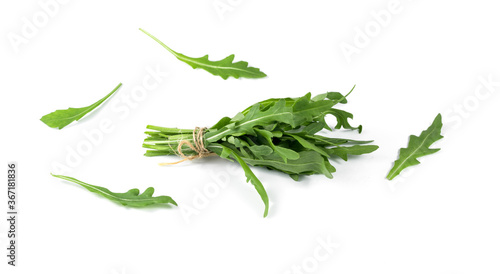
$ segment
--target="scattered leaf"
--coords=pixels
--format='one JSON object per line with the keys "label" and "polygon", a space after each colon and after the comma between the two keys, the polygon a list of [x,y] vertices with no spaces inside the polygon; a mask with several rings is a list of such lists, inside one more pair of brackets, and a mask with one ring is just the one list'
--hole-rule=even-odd
{"label": "scattered leaf", "polygon": [[117,85],[111,92],[104,97],[93,104],[89,106],[80,108],[69,108],[65,110],[57,110],[53,112],[43,116],[40,120],[50,127],[55,128],[61,129],[72,123],[73,121],[77,121],[96,108],[100,105],[116,92],[120,88],[122,84]]}
{"label": "scattered leaf", "polygon": [[409,138],[408,148],[401,148],[400,150],[398,159],[394,163],[393,167],[387,176],[387,179],[391,180],[395,178],[402,170],[408,167],[420,164],[417,158],[428,155],[432,154],[440,150],[439,148],[433,149],[429,148],[431,144],[444,137],[441,135],[442,121],[441,114],[438,114],[429,128],[423,131],[419,136],[411,135]]}
{"label": "scattered leaf", "polygon": [[234,53],[221,60],[217,61],[210,61],[208,55],[197,58],[193,58],[177,52],[173,50],[154,36],[142,29],[140,30],[157,42],[172,54],[178,59],[189,65],[194,69],[201,68],[214,75],[219,76],[225,80],[230,77],[239,78],[262,78],[268,76],[257,68],[248,66],[248,62],[240,61],[233,64],[234,57]]}
{"label": "scattered leaf", "polygon": [[61,175],[57,175],[51,174],[52,176],[68,181],[78,184],[83,187],[90,191],[98,194],[104,197],[109,200],[120,203],[121,205],[135,207],[144,207],[149,205],[158,204],[169,204],[178,205],[171,197],[167,196],[161,196],[153,197],[154,189],[153,187],[148,187],[141,195],[139,189],[132,189],[124,193],[116,193],[112,192],[106,188],[88,184],[71,177]]}

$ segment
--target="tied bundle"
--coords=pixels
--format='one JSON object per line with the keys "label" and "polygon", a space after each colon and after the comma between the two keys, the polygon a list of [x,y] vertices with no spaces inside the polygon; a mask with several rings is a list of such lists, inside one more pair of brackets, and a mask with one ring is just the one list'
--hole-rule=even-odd
{"label": "tied bundle", "polygon": [[354,116],[350,113],[333,107],[338,104],[347,104],[346,98],[352,90],[346,95],[336,92],[328,92],[312,97],[310,93],[298,98],[274,98],[259,102],[242,111],[232,118],[225,117],[210,128],[183,129],[152,126],[147,127],[150,131],[144,132],[149,136],[144,140],[143,147],[148,148],[145,156],[177,155],[183,157],[180,161],[166,164],[172,165],[188,160],[214,155],[232,161],[236,160],[244,170],[247,181],[251,182],[259,194],[265,205],[264,217],[268,215],[269,203],[269,198],[262,184],[252,171],[249,166],[260,166],[288,174],[292,179],[297,180],[303,175],[322,174],[329,178],[333,178],[332,173],[336,171],[330,160],[337,157],[347,161],[349,155],[359,155],[374,152],[379,146],[366,144],[372,142],[330,137],[319,134],[323,130],[332,130],[325,121],[326,115],[333,115],[336,119],[337,123],[334,128],[339,129],[357,130],[361,134],[362,126],[354,127],[350,125],[348,120]]}

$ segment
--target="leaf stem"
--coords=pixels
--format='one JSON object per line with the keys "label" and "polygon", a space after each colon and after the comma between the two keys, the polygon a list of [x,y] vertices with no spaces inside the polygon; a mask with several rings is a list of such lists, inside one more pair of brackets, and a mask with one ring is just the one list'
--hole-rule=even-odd
{"label": "leaf stem", "polygon": [[356,86],[355,84],[350,91],[335,103],[336,104],[343,101],[345,99],[351,94]]}
{"label": "leaf stem", "polygon": [[157,42],[161,45],[171,53],[175,56],[178,57],[178,53],[173,50],[170,48],[165,44],[154,36],[148,32],[144,30],[141,28],[138,29],[141,31]]}

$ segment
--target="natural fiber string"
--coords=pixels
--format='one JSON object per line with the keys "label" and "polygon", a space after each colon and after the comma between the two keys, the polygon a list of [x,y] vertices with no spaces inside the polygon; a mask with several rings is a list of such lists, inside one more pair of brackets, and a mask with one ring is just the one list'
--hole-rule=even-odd
{"label": "natural fiber string", "polygon": [[[188,140],[181,140],[178,145],[177,148],[178,155],[183,158],[182,160],[170,163],[160,163],[159,166],[169,165],[173,165],[189,160],[193,160],[198,158],[202,158],[216,154],[212,152],[205,148],[203,139],[206,128],[202,128],[196,127],[193,131],[193,144]],[[185,145],[189,146],[189,147],[198,154],[194,155],[186,156],[182,151],[182,147]]]}

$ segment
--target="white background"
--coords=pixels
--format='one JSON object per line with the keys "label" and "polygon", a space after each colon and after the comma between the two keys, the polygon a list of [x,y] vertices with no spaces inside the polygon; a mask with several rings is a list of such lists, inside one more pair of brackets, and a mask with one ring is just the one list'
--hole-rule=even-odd
{"label": "white background", "polygon": [[[500,56],[498,4],[492,1],[211,1],[68,1],[55,7],[45,22],[42,1],[2,1],[0,12],[1,164],[17,160],[19,168],[18,268],[7,267],[5,255],[1,254],[1,273],[188,273],[430,273],[450,274],[471,273],[499,273],[500,240],[498,160]],[[217,158],[204,159],[171,167],[159,167],[157,163],[176,160],[172,157],[145,158],[142,146],[146,124],[186,128],[212,125],[224,115],[232,116],[252,103],[271,97],[299,97],[307,92],[348,91],[354,84],[358,85],[343,109],[354,113],[353,125],[363,124],[363,134],[336,132],[327,134],[374,141],[381,148],[374,153],[345,162],[334,161],[337,170],[332,181],[318,174],[296,182],[284,175],[258,168],[252,168],[265,186],[272,202],[269,216],[264,219],[262,202],[237,165]],[[211,60],[219,60],[232,53],[268,74],[266,79],[221,79],[182,63],[137,29],[143,27],[175,50],[195,58],[209,53]],[[155,187],[158,195],[171,195],[179,204],[179,208],[131,209],[114,204],[70,183],[49,176],[54,171],[120,192],[133,188]],[[397,155],[398,149],[407,145],[408,136],[426,130],[438,112],[444,115],[443,139],[433,145],[443,150],[421,159],[422,164],[407,171],[391,183],[384,179]],[[38,119],[57,109],[88,106],[112,90],[121,81],[123,88],[96,112],[62,130],[50,129]],[[95,132],[103,121],[112,125],[79,161],[68,162],[70,151],[89,143],[84,132]],[[156,87],[137,97],[137,90],[152,68],[168,73]],[[1,246],[6,254],[6,226],[1,216]],[[22,34],[29,21],[38,24],[36,33]],[[0,195],[1,212],[6,212],[6,195]],[[326,250],[320,241],[335,243]],[[341,49],[347,47],[354,51],[348,54]],[[489,78],[493,85],[482,84]]]}

